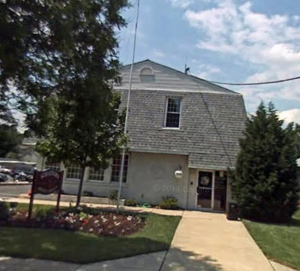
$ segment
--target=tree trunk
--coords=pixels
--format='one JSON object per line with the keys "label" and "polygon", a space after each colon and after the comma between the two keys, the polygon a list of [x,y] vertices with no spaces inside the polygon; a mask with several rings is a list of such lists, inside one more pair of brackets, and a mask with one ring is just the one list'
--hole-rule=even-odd
{"label": "tree trunk", "polygon": [[83,168],[82,166],[81,176],[79,186],[77,197],[76,207],[79,207],[81,199],[82,191],[83,184],[84,178],[86,167],[85,165]]}

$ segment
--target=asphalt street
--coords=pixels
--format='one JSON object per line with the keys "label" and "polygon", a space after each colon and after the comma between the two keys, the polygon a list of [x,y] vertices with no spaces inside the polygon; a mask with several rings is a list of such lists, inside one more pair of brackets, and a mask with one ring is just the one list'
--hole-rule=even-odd
{"label": "asphalt street", "polygon": [[17,197],[21,194],[23,194],[28,193],[28,192],[31,188],[31,184],[25,185],[5,185],[0,183],[0,198],[8,198]]}

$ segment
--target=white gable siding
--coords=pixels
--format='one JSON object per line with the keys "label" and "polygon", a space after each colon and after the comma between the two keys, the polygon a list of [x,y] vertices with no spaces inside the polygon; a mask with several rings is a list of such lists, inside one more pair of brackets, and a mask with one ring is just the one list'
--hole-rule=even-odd
{"label": "white gable siding", "polygon": [[[237,94],[234,92],[226,89],[209,83],[206,81],[194,77],[163,66],[150,61],[144,61],[135,64],[133,70],[132,85],[132,89],[141,89],[148,90],[152,89],[159,90],[171,90],[188,91],[186,92],[195,91],[233,94]],[[115,86],[115,89],[129,89],[130,69],[131,68],[129,65],[122,68],[121,69],[122,82],[121,86]],[[150,76],[145,76],[141,75],[141,71],[147,67],[151,68],[153,72],[153,80],[151,80]]]}

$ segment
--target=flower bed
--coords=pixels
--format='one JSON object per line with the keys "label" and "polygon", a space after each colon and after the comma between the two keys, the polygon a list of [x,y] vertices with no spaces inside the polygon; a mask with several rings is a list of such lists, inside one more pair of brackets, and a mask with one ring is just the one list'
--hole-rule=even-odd
{"label": "flower bed", "polygon": [[19,210],[6,221],[0,223],[3,226],[24,227],[37,228],[60,229],[79,231],[96,235],[115,236],[121,236],[133,234],[145,226],[145,221],[141,218],[142,217],[124,214],[118,214],[111,212],[101,212],[100,210],[88,208],[86,210],[82,209],[75,209],[74,208],[67,210],[61,210],[58,214],[51,210],[41,213],[36,213],[34,217],[29,220],[27,219],[28,213],[26,210]]}

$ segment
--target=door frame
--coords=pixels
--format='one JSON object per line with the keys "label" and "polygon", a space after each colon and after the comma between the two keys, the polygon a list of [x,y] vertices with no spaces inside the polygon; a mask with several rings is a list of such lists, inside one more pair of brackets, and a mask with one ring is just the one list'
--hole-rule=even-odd
{"label": "door frame", "polygon": [[[213,210],[214,208],[215,189],[215,171],[213,170],[205,170],[197,169],[197,180],[196,178],[197,183],[196,190],[195,205],[198,210]],[[212,173],[212,189],[211,204],[211,208],[204,208],[199,206],[198,203],[198,195],[197,190],[199,179],[199,172],[207,172]]]}

